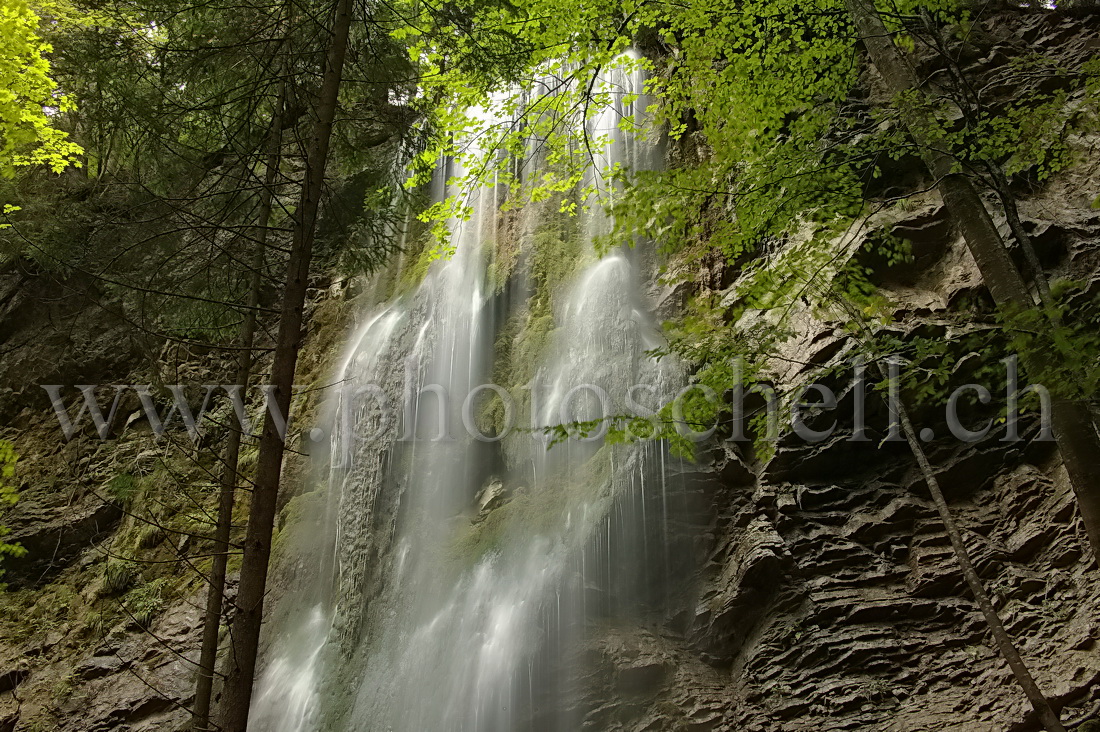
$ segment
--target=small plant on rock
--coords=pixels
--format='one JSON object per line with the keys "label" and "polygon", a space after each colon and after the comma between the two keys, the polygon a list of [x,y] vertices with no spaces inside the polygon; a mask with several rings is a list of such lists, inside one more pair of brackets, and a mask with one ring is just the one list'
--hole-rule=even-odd
{"label": "small plant on rock", "polygon": [[143,627],[148,627],[156,616],[162,609],[164,605],[163,593],[168,581],[162,577],[142,585],[129,592],[123,605],[136,622]]}
{"label": "small plant on rock", "polygon": [[107,494],[116,502],[122,506],[129,506],[132,502],[138,490],[138,483],[132,474],[123,473],[115,476],[107,483],[105,489]]}
{"label": "small plant on rock", "polygon": [[117,594],[122,592],[128,588],[132,583],[134,579],[133,570],[129,562],[118,560],[109,560],[106,565],[104,571],[104,585],[105,591],[109,594]]}

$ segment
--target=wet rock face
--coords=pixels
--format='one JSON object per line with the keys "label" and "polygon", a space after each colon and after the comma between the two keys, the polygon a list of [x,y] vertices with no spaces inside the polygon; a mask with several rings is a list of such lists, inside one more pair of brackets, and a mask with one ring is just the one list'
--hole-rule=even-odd
{"label": "wet rock face", "polygon": [[[12,531],[4,537],[28,549],[24,557],[3,556],[0,599],[0,732],[128,730],[166,732],[188,729],[206,597],[199,573],[207,571],[212,546],[201,537],[210,529],[205,520],[192,523],[187,517],[213,516],[216,494],[209,488],[218,468],[201,460],[217,458],[210,446],[154,440],[145,420],[127,419],[139,414],[140,403],[124,397],[107,441],[100,441],[84,415],[82,431],[67,441],[39,383],[67,384],[62,397],[71,408],[76,398],[75,383],[150,383],[153,366],[141,354],[156,354],[160,348],[137,349],[130,326],[122,327],[98,302],[95,292],[76,281],[58,282],[9,262],[0,269],[0,438],[12,442],[19,457],[12,481],[20,490],[19,502],[0,511],[0,524]],[[191,361],[172,355],[173,379],[187,383],[230,383],[234,360],[199,353]],[[321,360],[335,339],[345,337],[346,324],[334,316],[340,305],[322,303],[328,314],[311,334],[301,360],[307,367]],[[112,488],[120,475],[141,483],[130,492]],[[231,566],[226,598],[231,608],[237,578]],[[292,459],[287,468],[291,475],[305,461]],[[112,574],[120,565],[130,571]]]}
{"label": "wet rock face", "polygon": [[476,511],[475,522],[483,521],[493,511],[504,505],[512,495],[501,479],[494,477],[481,488],[475,498]]}
{"label": "wet rock face", "polygon": [[122,729],[146,732],[184,728],[189,716],[186,706],[193,696],[195,682],[193,661],[198,658],[198,638],[195,630],[201,627],[201,597],[194,596],[192,605],[181,604],[174,607],[150,629],[164,645],[150,646],[144,637],[136,635],[114,643],[109,641],[94,649],[74,671],[77,681],[72,695],[59,709],[63,732],[95,732]]}
{"label": "wet rock face", "polygon": [[756,625],[781,588],[785,571],[790,565],[790,558],[782,538],[768,518],[744,516],[738,518],[748,522],[739,532],[739,540],[720,548],[710,559],[711,565],[718,574],[713,583],[705,588],[698,601],[689,636],[695,639],[704,660],[720,667],[730,665],[734,658],[733,651],[745,643],[749,633]]}
{"label": "wet rock face", "polygon": [[[699,577],[694,614],[684,630],[669,618],[617,619],[591,629],[582,660],[587,672],[576,689],[584,730],[840,730],[1029,729],[1029,705],[996,652],[979,612],[968,595],[947,538],[928,497],[905,477],[895,482],[878,481],[873,460],[867,475],[850,481],[718,488],[710,555]],[[1039,466],[1021,462],[997,475],[997,464],[986,465],[997,478],[953,505],[978,568],[1007,625],[1044,689],[1056,703],[1068,705],[1066,719],[1089,707],[1100,692],[1100,580],[1083,562],[1084,537],[1067,483],[1056,461]]]}
{"label": "wet rock face", "polygon": [[[693,479],[710,486],[709,522],[699,538],[700,559],[678,613],[602,619],[592,625],[575,662],[586,670],[575,690],[576,727],[586,730],[788,732],[828,730],[1014,732],[1039,729],[1028,703],[997,651],[965,584],[935,508],[904,444],[854,446],[841,434],[817,444],[782,439],[776,457],[749,476],[731,453],[720,451]],[[981,443],[931,442],[930,457],[985,587],[1037,681],[1068,724],[1092,718],[1100,709],[1100,573],[1089,562],[1086,539],[1064,471],[1050,443],[1000,443],[995,435]],[[926,333],[961,300],[984,297],[982,277],[935,195],[914,197],[911,210],[884,225],[912,244],[915,263],[878,271],[875,282],[895,304],[899,329]],[[1099,163],[1091,152],[1043,188],[1020,191],[1019,210],[1050,276],[1083,282],[1090,297],[1100,286],[1100,257],[1096,245],[1100,216],[1091,206]],[[968,74],[996,79],[1029,44],[1042,43],[1072,65],[1096,42],[1096,31],[1062,15],[1026,14],[980,24],[984,53],[961,57]],[[783,355],[793,365],[777,368],[776,384],[789,385],[805,373],[799,363],[827,363],[836,353],[844,335],[807,312]],[[883,179],[911,191],[914,168]],[[636,696],[622,689],[623,679],[638,679]],[[835,389],[841,403],[835,414],[847,412],[843,389]],[[1018,90],[1007,85],[998,95],[1009,100]]]}
{"label": "wet rock face", "polygon": [[[123,514],[120,507],[74,487],[73,474],[86,473],[90,457],[78,449],[67,449],[43,384],[66,384],[65,404],[72,404],[73,384],[121,383],[142,358],[142,345],[125,322],[97,305],[104,298],[91,282],[76,276],[65,279],[45,273],[29,261],[13,260],[0,265],[0,438],[13,442],[20,457],[17,485],[22,499],[13,507],[4,507],[0,523],[11,530],[5,541],[21,544],[28,552],[24,557],[5,557],[3,582],[12,587],[26,587],[54,578],[83,550],[113,530]],[[41,464],[65,464],[66,470],[39,470]]]}
{"label": "wet rock face", "polygon": [[[0,730],[33,730],[46,728],[61,732],[106,732],[110,730],[156,731],[185,729],[190,716],[185,707],[192,697],[195,683],[193,662],[197,659],[203,597],[200,592],[172,607],[151,625],[148,635],[135,627],[112,634],[94,646],[83,647],[78,632],[65,637],[58,632],[43,638],[30,638],[18,649],[3,648],[1,652],[11,659],[8,665],[0,665],[0,684]],[[64,655],[65,663],[49,663],[50,656]]]}

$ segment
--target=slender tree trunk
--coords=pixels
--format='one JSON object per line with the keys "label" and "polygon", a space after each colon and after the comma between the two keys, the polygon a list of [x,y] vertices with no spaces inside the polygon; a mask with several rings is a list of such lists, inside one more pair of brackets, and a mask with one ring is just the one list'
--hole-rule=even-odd
{"label": "slender tree trunk", "polygon": [[[195,732],[205,732],[212,729],[209,724],[210,705],[216,667],[229,547],[243,427],[231,430],[226,446],[220,490],[215,542],[215,554],[210,576],[195,698],[192,711],[192,727]],[[253,363],[252,355],[266,246],[282,141],[283,108],[285,104],[285,82],[280,82],[277,107],[273,114],[267,145],[264,180],[259,207],[248,300],[248,309],[245,313],[239,338],[240,347],[236,383],[244,394],[247,390]]]}
{"label": "slender tree trunk", "polygon": [[[981,198],[969,178],[956,170],[953,158],[922,133],[918,125],[907,123],[910,134],[921,148],[925,163],[936,180],[946,208],[958,226],[997,305],[1030,310],[1035,304],[1024,280],[1014,263]],[[1072,484],[1096,562],[1100,565],[1100,459],[1100,440],[1087,407],[1082,402],[1054,397],[1051,408],[1051,422],[1063,461]],[[848,11],[872,61],[893,94],[920,92],[920,86],[914,72],[896,46],[871,0],[845,0]]]}
{"label": "slender tree trunk", "polygon": [[[1052,317],[1056,317],[1055,303],[1045,274],[1030,237],[1023,226],[1015,198],[1012,194],[1009,182],[1000,165],[995,160],[985,159],[983,163],[989,175],[990,186],[998,195],[1009,227],[1021,249],[1031,278],[1038,292],[1040,303],[1050,311]],[[955,91],[959,98],[956,102],[961,113],[966,117],[973,117],[980,114],[982,106],[978,96],[968,83],[965,73],[946,45],[940,26],[926,7],[920,10],[922,22],[940,58],[946,66],[954,81]]]}
{"label": "slender tree trunk", "polygon": [[[308,149],[301,196],[296,215],[271,376],[272,380],[274,405],[289,421],[292,391],[298,352],[302,335],[303,314],[316,224],[351,23],[352,0],[336,0],[314,132]],[[223,732],[246,732],[253,686],[272,538],[284,450],[283,440],[269,410],[265,419],[251,501],[236,608],[236,617],[232,627],[232,660],[224,688],[220,708],[220,727]]]}
{"label": "slender tree trunk", "polygon": [[1065,732],[1065,727],[1036,682],[1003,624],[974,567],[962,538],[961,532],[950,511],[928,459],[903,406],[898,405],[898,417],[908,444],[916,459],[933,499],[967,583],[984,617],[998,648],[1046,729],[1050,732]]}
{"label": "slender tree trunk", "polygon": [[987,161],[986,166],[994,189],[1001,201],[1007,222],[1022,252],[1030,274],[1039,294],[1040,303],[1051,312],[1051,318],[1057,318],[1056,304],[1048,281],[1031,239],[1024,228],[1015,199],[1012,194],[1008,180],[1000,166],[995,161]]}
{"label": "slender tree trunk", "polygon": [[[896,416],[931,495],[965,579],[981,611],[1001,654],[1008,663],[1015,678],[1034,708],[1045,728],[1050,732],[1065,732],[1065,727],[1034,679],[1003,624],[974,567],[958,526],[942,492],[935,474],[903,404],[897,403]],[[859,314],[847,303],[842,300],[841,305],[852,320],[860,325],[870,340],[873,335]],[[890,376],[880,363],[878,369],[882,378],[886,380]]]}

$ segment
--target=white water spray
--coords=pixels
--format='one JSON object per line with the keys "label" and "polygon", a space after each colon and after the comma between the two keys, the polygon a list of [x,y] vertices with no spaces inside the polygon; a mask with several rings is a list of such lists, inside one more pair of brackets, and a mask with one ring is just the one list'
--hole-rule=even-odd
{"label": "white water spray", "polygon": [[[537,715],[543,728],[577,729],[570,707],[568,648],[582,639],[587,617],[629,610],[641,601],[664,563],[647,539],[649,522],[659,521],[665,506],[665,447],[660,444],[604,445],[601,432],[549,448],[537,434],[514,442],[505,461],[498,445],[473,438],[462,425],[460,405],[471,390],[491,377],[495,336],[502,326],[486,278],[487,246],[496,240],[502,191],[487,185],[468,201],[474,213],[469,220],[452,222],[453,257],[435,263],[417,291],[381,308],[357,334],[339,377],[345,387],[337,405],[329,476],[330,530],[336,537],[329,562],[332,586],[286,634],[276,639],[256,695],[252,729],[268,732],[308,732],[321,729],[408,732],[511,732],[531,727]],[[532,384],[533,416],[539,427],[621,413],[623,396],[633,384],[648,384],[652,407],[668,399],[682,377],[676,366],[647,355],[662,342],[642,290],[637,252],[619,249],[600,259],[591,250],[591,238],[608,230],[604,213],[596,206],[584,219],[587,266],[576,275],[555,313],[556,330]],[[630,101],[641,88],[641,72],[613,74],[608,81],[611,101],[589,132],[615,139],[597,154],[586,184],[595,181],[601,168],[652,166],[649,147],[616,132],[618,118],[634,114]],[[412,406],[402,419],[392,419],[380,405],[401,394]]]}

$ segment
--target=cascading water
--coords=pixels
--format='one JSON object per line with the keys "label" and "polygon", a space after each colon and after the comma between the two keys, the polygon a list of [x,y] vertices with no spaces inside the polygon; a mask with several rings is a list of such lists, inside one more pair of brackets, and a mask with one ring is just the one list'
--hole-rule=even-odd
{"label": "cascading water", "polygon": [[[536,429],[507,438],[485,437],[477,426],[478,386],[491,380],[497,335],[522,297],[506,302],[486,282],[490,250],[499,235],[501,187],[487,185],[468,200],[473,216],[452,223],[453,257],[434,264],[418,290],[381,307],[356,335],[339,377],[343,386],[334,410],[327,534],[334,538],[317,574],[318,600],[275,642],[255,699],[252,729],[285,732],[337,729],[407,732],[501,732],[525,729],[577,729],[580,719],[570,700],[570,649],[583,637],[588,620],[659,603],[667,561],[660,528],[667,519],[666,448],[660,443],[604,444],[604,429],[551,446],[539,428],[625,413],[627,403],[652,409],[670,398],[683,378],[670,359],[656,360],[647,353],[663,344],[642,292],[642,257],[636,249],[617,249],[599,259],[591,240],[608,226],[599,205],[584,217],[584,253],[571,284],[557,300],[555,327],[529,388],[529,414]],[[642,169],[653,164],[653,147],[616,132],[617,119],[633,114],[642,80],[636,71],[607,79],[611,101],[590,132],[615,138],[594,160],[588,183],[597,183],[600,169],[620,165]],[[439,171],[435,195],[442,198],[448,171]],[[394,405],[409,405],[393,416]]]}

